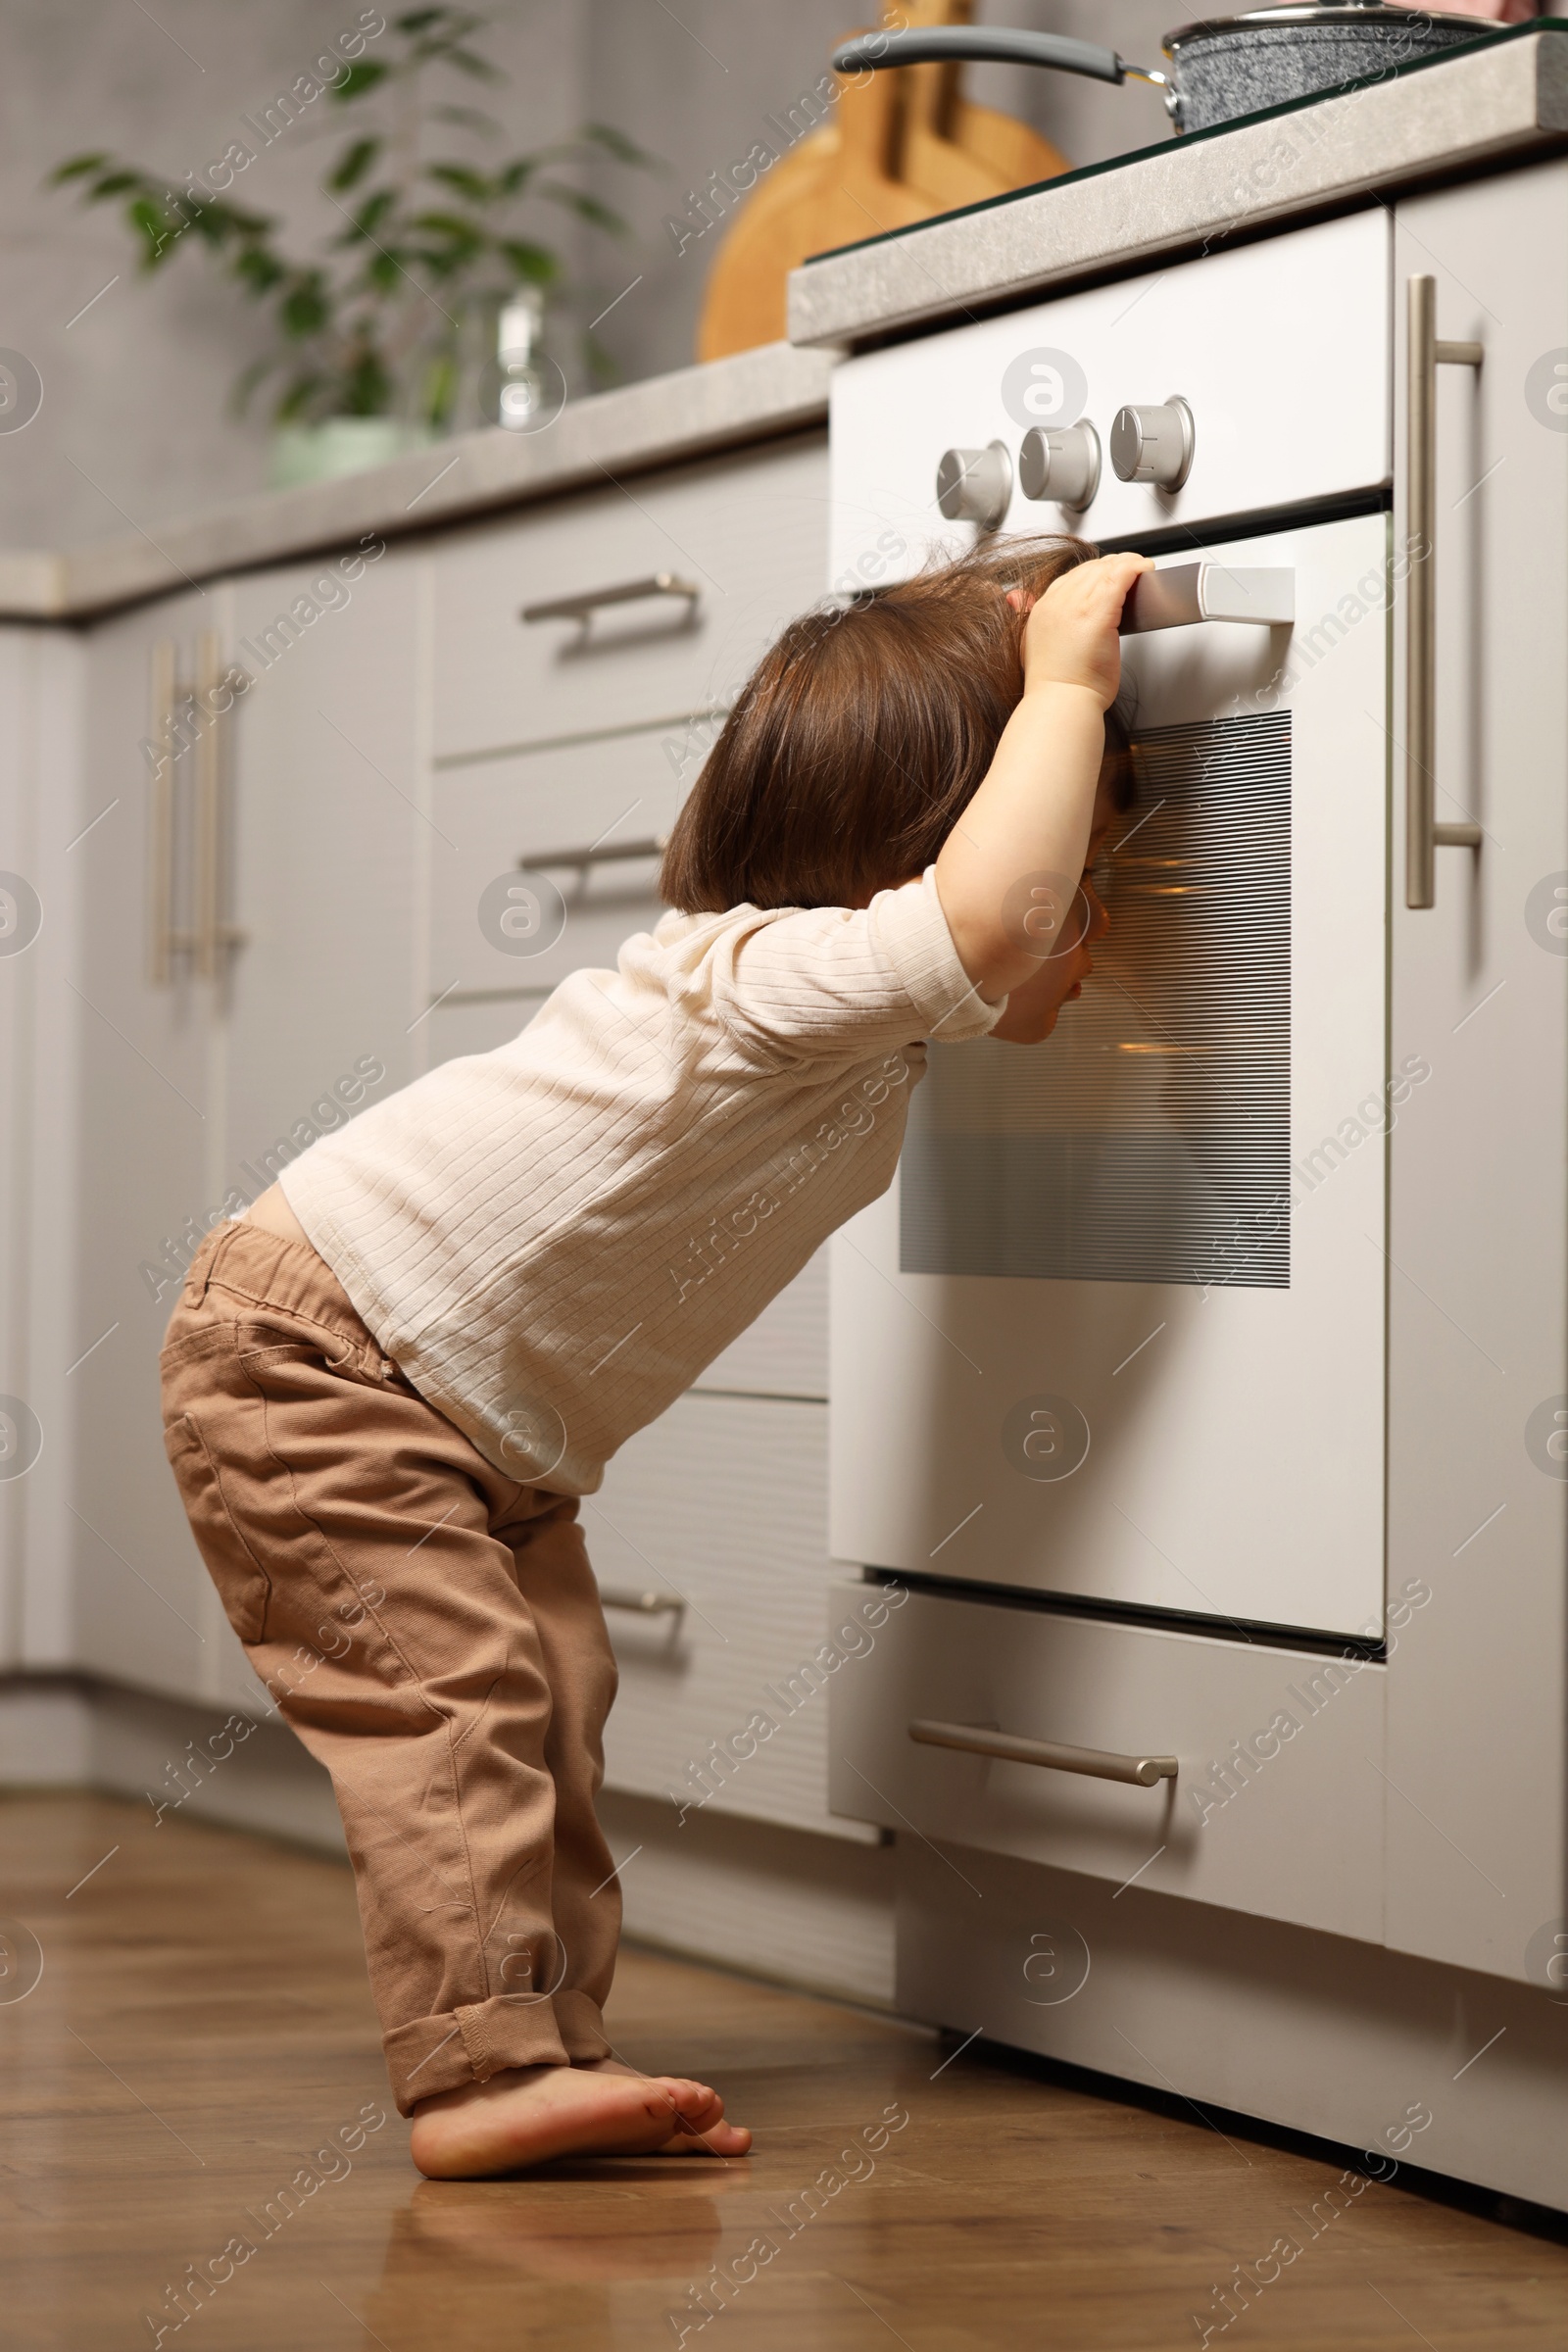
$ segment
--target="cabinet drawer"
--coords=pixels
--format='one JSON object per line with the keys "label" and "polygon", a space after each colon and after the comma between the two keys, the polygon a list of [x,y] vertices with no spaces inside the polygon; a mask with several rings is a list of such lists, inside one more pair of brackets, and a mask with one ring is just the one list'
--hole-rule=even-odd
{"label": "cabinet drawer", "polygon": [[[825,1401],[828,1395],[828,1250],[824,1247],[809,1260],[797,1277],[764,1307],[755,1321],[697,1377],[693,1392]],[[470,997],[458,992],[437,1006],[424,1023],[429,1067],[457,1056],[489,1053],[511,1042],[529,1022],[543,1001],[542,993],[478,993]]]}
{"label": "cabinet drawer", "polygon": [[[431,994],[548,991],[574,968],[613,965],[622,941],[656,923],[663,909],[656,892],[658,854],[608,860],[604,853],[661,840],[672,826],[682,795],[670,754],[678,739],[654,731],[461,766],[438,773],[433,795],[431,839]],[[531,866],[514,913],[505,904],[508,877],[526,859]],[[599,862],[573,866],[571,855],[596,848]]]}
{"label": "cabinet drawer", "polygon": [[614,1604],[606,1608],[622,1679],[607,1731],[607,1779],[610,1787],[669,1800],[676,1809],[701,1806],[865,1840],[872,1833],[827,1812],[828,1686],[855,1664],[827,1666],[821,1658],[834,1572],[824,1552],[826,1410],[818,1404],[688,1395],[625,1446],[611,1464],[602,1492],[584,1500],[582,1521],[601,1589],[611,1595],[656,1592],[682,1603],[670,1612],[647,1616]]}
{"label": "cabinet drawer", "polygon": [[[826,439],[816,434],[562,501],[465,535],[435,556],[433,745],[437,757],[514,746],[723,708],[785,619],[818,600],[827,582]],[[701,591],[696,602],[658,597],[605,607],[585,626],[569,618],[522,623],[518,612],[527,606],[603,591],[662,573],[675,574]]]}
{"label": "cabinet drawer", "polygon": [[[1371,1941],[1382,1941],[1385,1669],[1379,1664],[912,1592],[831,1685],[831,1800],[836,1810],[891,1828],[1115,1881]],[[918,1720],[997,1729],[1037,1740],[1124,1754],[1176,1756],[1179,1774],[1149,1788],[914,1742],[908,1726]],[[835,1624],[869,1588],[847,1584],[832,1595]]]}
{"label": "cabinet drawer", "polygon": [[[1391,478],[1391,217],[1380,208],[861,356],[835,370],[831,394],[834,523],[831,576],[852,572],[885,530],[907,542],[900,573],[916,569],[934,539],[971,545],[976,526],[943,521],[935,506],[935,471],[945,448],[1005,444],[1015,474],[1004,529],[1021,532],[1072,531],[1102,541],[1369,488]],[[1123,405],[1159,406],[1175,394],[1191,404],[1195,429],[1191,472],[1177,491],[1118,480],[1108,455],[1111,423]],[[1025,498],[1015,476],[1024,431],[1075,422],[1083,415],[1095,424],[1103,450],[1100,489],[1082,514]]]}
{"label": "cabinet drawer", "polygon": [[824,1246],[758,1317],[702,1374],[693,1386],[703,1392],[743,1392],[763,1396],[825,1399],[828,1395],[828,1249]]}

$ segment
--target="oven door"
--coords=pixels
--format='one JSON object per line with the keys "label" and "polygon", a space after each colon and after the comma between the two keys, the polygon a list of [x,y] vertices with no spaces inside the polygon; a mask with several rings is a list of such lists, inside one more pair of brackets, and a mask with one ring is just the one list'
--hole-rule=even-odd
{"label": "oven door", "polygon": [[1102,880],[1112,926],[1082,998],[1038,1048],[982,1041],[931,1049],[894,1187],[836,1238],[832,1289],[832,1551],[871,1567],[1242,1623],[1377,1638],[1383,1597],[1387,1131],[1428,1066],[1388,1067],[1388,518],[1378,514],[1214,548],[1216,563],[1292,567],[1297,619],[1288,627],[1205,621],[1123,640],[1134,696],[1138,795]]}

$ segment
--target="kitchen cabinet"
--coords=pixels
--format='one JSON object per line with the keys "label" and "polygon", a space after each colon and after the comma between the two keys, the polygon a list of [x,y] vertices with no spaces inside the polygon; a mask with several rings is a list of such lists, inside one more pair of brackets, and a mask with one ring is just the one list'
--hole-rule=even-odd
{"label": "kitchen cabinet", "polygon": [[[825,467],[820,435],[813,433],[624,484],[617,480],[454,536],[435,556],[432,744],[438,761],[661,723],[668,730],[724,710],[782,621],[821,595],[825,582]],[[578,610],[523,622],[520,612],[576,599]],[[649,592],[621,602],[615,595],[640,582]]]}
{"label": "kitchen cabinet", "polygon": [[[1568,165],[1557,162],[1399,206],[1394,250],[1396,378],[1405,380],[1405,287],[1413,274],[1436,277],[1438,335],[1482,344],[1481,366],[1437,368],[1437,818],[1481,823],[1481,849],[1439,848],[1432,907],[1405,906],[1405,783],[1396,760],[1392,1050],[1428,1053],[1434,1069],[1393,1136],[1390,1218],[1390,1586],[1419,1575],[1434,1593],[1390,1667],[1388,1940],[1402,1950],[1541,1984],[1568,1945],[1568,1461],[1561,1433],[1568,1428]],[[1400,399],[1396,534],[1403,533],[1409,466]],[[1395,630],[1396,733],[1404,735],[1405,634]]]}
{"label": "kitchen cabinet", "polygon": [[[95,628],[87,642],[82,822],[107,809],[78,846],[81,956],[77,995],[80,1178],[71,1249],[79,1271],[73,1314],[77,1348],[69,1514],[76,1578],[78,1665],[172,1696],[254,1702],[258,1690],[194,1548],[162,1450],[157,1352],[195,1241],[229,1208],[253,1197],[303,1144],[410,1072],[414,968],[419,604],[417,563],[388,556],[348,583],[336,564],[267,572],[158,603]],[[154,765],[166,687],[217,679],[236,661],[252,681],[227,709],[179,713],[170,748],[167,804]],[[155,977],[159,920],[175,935]]]}
{"label": "kitchen cabinet", "polygon": [[[846,1813],[872,1819],[893,1834],[913,1821],[932,1838],[1173,1896],[1376,1942],[1384,1930],[1384,1811],[1380,1779],[1387,1668],[1362,1657],[1330,1659],[1262,1642],[1244,1644],[1155,1626],[1136,1626],[906,1589],[841,1585],[832,1595],[837,1619],[875,1593],[890,1603],[871,1640],[832,1683],[831,1800]],[[1092,1753],[1167,1758],[1177,1769],[1148,1786],[982,1753],[986,1730]],[[910,1724],[946,1725],[949,1745],[911,1739]],[[981,1749],[950,1743],[978,1733]]]}
{"label": "kitchen cabinet", "polygon": [[829,1604],[838,1598],[852,1614],[857,1594],[835,1594],[825,1525],[826,1405],[818,1401],[693,1392],[630,1440],[609,1466],[603,1489],[584,1502],[583,1521],[620,1665],[620,1690],[607,1732],[607,1785],[669,1802],[675,1827],[709,1808],[870,1842],[878,1833],[863,1823],[833,1817],[828,1808],[829,1692],[834,1675],[855,1671],[858,1633],[824,1665],[824,1635],[841,1622]]}
{"label": "kitchen cabinet", "polygon": [[[407,546],[362,548],[221,580],[100,624],[84,638],[86,732],[76,823],[110,808],[75,853],[82,931],[75,1118],[88,1145],[61,1259],[80,1268],[72,1306],[74,1438],[62,1447],[78,1606],[75,1663],[171,1697],[258,1705],[258,1689],[192,1544],[159,1441],[157,1348],[196,1238],[320,1134],[452,1054],[485,1051],[514,1034],[566,971],[612,960],[625,936],[658,920],[657,852],[716,730],[714,684],[822,590],[826,456],[819,436],[803,437]],[[831,1570],[825,1552],[826,1257],[815,1260],[664,1420],[633,1443],[586,1516],[596,1568],[612,1593],[650,1581],[636,1548],[653,1546],[695,1602],[683,1624],[611,1609],[629,1699],[612,1746],[612,1785],[660,1796],[700,1731],[717,1740],[754,1683],[788,1676],[813,1647]],[[713,1805],[862,1841],[874,1832],[827,1819],[824,1801],[825,1706],[782,1731],[775,1750]],[[697,570],[702,601],[540,628],[518,621],[521,604],[674,560]],[[561,910],[560,935],[521,956],[480,906],[487,888],[522,868]],[[158,677],[177,705],[165,827],[149,751]],[[236,664],[250,682],[210,724],[196,724],[179,692]],[[153,978],[153,860],[167,878],[168,970]],[[676,1525],[695,1493],[706,1505],[696,1550]],[[133,1152],[104,1151],[108,1132],[135,1139]],[[757,1494],[771,1498],[760,1550]]]}
{"label": "kitchen cabinet", "polygon": [[154,682],[162,646],[183,644],[188,666],[199,634],[222,630],[222,589],[184,592],[100,625],[84,646],[83,725],[76,821],[91,828],[71,855],[78,908],[76,971],[68,977],[75,1011],[74,1199],[60,1262],[73,1267],[73,1353],[83,1357],[70,1379],[69,1472],[63,1526],[74,1582],[76,1665],[174,1696],[216,1695],[225,1634],[163,1455],[156,1364],[163,1331],[179,1290],[178,1261],[222,1197],[221,1052],[209,982],[198,978],[188,944],[168,951],[166,976],[153,976],[158,931],[192,926],[196,744],[168,762],[168,825],[161,822]]}
{"label": "kitchen cabinet", "polygon": [[[612,961],[624,937],[658,921],[657,858],[739,678],[786,619],[821,595],[825,539],[825,457],[817,437],[638,484],[633,502],[616,489],[457,536],[432,560],[434,737],[430,775],[428,995],[417,1034],[428,1063],[494,1048],[515,1033],[568,971]],[[696,1383],[692,1393],[625,1446],[582,1514],[622,1678],[607,1740],[608,1787],[681,1803],[864,1841],[874,1831],[831,1818],[825,1803],[826,1703],[780,1706],[778,1728],[738,1766],[725,1746],[815,1652],[832,1568],[825,1551],[826,1252],[821,1253]],[[522,606],[609,587],[672,565],[701,590],[694,600],[659,596],[538,623],[518,622]],[[534,894],[514,937],[483,911],[510,873]]]}
{"label": "kitchen cabinet", "polygon": [[81,807],[82,651],[65,632],[0,627],[0,1662],[10,1671],[60,1670],[73,1660],[70,1562],[75,1530],[66,1506],[73,1451],[71,1413],[82,1391],[82,1350],[73,1241],[71,1175],[81,1148],[75,1073],[81,986],[75,878],[94,823],[112,823],[115,808]]}
{"label": "kitchen cabinet", "polygon": [[[1559,2004],[1568,1951],[1568,163],[1556,157],[848,360],[834,379],[834,562],[845,561],[872,518],[906,539],[907,570],[939,533],[924,501],[941,448],[1023,438],[1001,385],[1014,357],[1076,354],[1093,422],[1147,379],[1192,398],[1198,454],[1184,485],[1102,484],[1086,521],[1172,562],[1293,574],[1294,616],[1127,632],[1139,798],[1104,891],[1111,928],[1032,1086],[1004,1047],[940,1048],[911,1117],[899,1189],[834,1241],[833,1551],[907,1596],[832,1691],[832,1801],[898,1839],[900,2001],[919,2016],[1350,2139],[1367,2118],[1354,2056],[1369,2016],[1410,2020],[1399,2076],[1433,2087],[1434,2162],[1561,2203]],[[1431,432],[1411,334],[1411,281],[1435,306]],[[1219,827],[1211,869],[1169,830],[1192,793]],[[1259,889],[1260,844],[1280,804],[1280,889]],[[1469,2068],[1506,2034],[1515,2058],[1477,2091]],[[1423,774],[1435,796],[1435,889],[1425,873]],[[1003,528],[1037,529],[1042,512],[1013,495]]]}

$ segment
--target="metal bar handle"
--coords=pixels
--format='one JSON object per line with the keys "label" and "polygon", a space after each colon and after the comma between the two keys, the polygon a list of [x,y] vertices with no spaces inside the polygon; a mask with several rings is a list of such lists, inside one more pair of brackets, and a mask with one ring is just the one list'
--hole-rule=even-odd
{"label": "metal bar handle", "polygon": [[148,746],[153,762],[149,796],[149,912],[148,978],[153,986],[167,986],[172,978],[174,875],[173,776],[172,724],[176,692],[176,646],[172,639],[163,639],[153,645],[150,667],[150,702]]}
{"label": "metal bar handle", "polygon": [[660,1592],[601,1587],[599,1595],[602,1607],[648,1615],[680,1615],[686,1606],[679,1595]]}
{"label": "metal bar handle", "polygon": [[223,919],[222,906],[227,861],[225,827],[224,719],[231,710],[242,673],[222,663],[218,635],[205,631],[198,637],[195,685],[191,701],[191,725],[194,737],[195,919],[193,924],[196,971],[201,979],[216,982],[224,974],[226,952],[243,941],[245,933]]}
{"label": "metal bar handle", "polygon": [[915,1742],[1058,1770],[1147,1788],[1178,1777],[1179,1763],[1175,1756],[1123,1754],[1028,1739],[993,1730],[928,1720],[910,1722],[907,1736]]}
{"label": "metal bar handle", "polygon": [[1157,568],[1136,579],[1124,602],[1121,634],[1143,633],[1207,620],[1270,625],[1289,624],[1295,617],[1295,569],[1290,566],[1231,566],[1213,562],[1196,562]]}
{"label": "metal bar handle", "polygon": [[1436,694],[1436,649],[1437,367],[1446,365],[1480,368],[1484,354],[1480,341],[1441,341],[1436,334],[1437,284],[1432,274],[1415,274],[1407,284],[1407,545],[1410,556],[1406,596],[1406,703],[1405,721],[1406,906],[1413,910],[1435,906],[1435,852],[1438,847],[1479,848],[1483,836],[1479,824],[1435,821]]}
{"label": "metal bar handle", "polygon": [[520,869],[538,871],[566,867],[583,869],[619,862],[642,861],[662,857],[667,845],[667,836],[640,839],[615,846],[591,845],[587,847],[519,856],[516,861]]}
{"label": "metal bar handle", "polygon": [[206,630],[198,636],[192,715],[194,732],[194,923],[196,971],[200,978],[211,981],[219,977],[220,958],[220,899],[222,864],[221,818],[221,773],[217,719],[214,707],[220,670],[219,641],[215,634]]}
{"label": "metal bar handle", "polygon": [[636,580],[522,607],[519,616],[524,623],[532,624],[555,619],[574,619],[585,627],[595,610],[652,598],[673,598],[686,600],[688,619],[694,612],[702,592],[699,586],[672,573],[663,571]]}

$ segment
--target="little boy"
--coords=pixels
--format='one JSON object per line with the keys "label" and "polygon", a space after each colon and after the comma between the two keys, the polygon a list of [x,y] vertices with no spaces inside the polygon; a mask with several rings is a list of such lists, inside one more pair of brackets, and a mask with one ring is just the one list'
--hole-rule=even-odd
{"label": "little boy", "polygon": [[[444,1064],[305,1152],[245,1215],[211,1233],[193,1263],[163,1352],[167,1446],[198,1543],[239,1638],[299,1737],[330,1772],[350,1849],[390,2079],[420,2170],[440,2178],[506,2172],[566,2153],[744,2153],[751,2143],[710,2086],[623,2066],[602,2028],[620,1923],[614,1867],[593,1810],[615,1671],[576,1513],[617,1446],[668,1405],[846,1220],[890,1184],[926,1038],[1042,1042],[1080,988],[1107,920],[1084,868],[1119,799],[1118,619],[1145,558],[1102,558],[1071,540],[996,546],[848,609],[792,623],[746,686],[672,833],[661,882],[670,913],[623,947],[615,969],[574,972],[509,1046]],[[716,1221],[750,1237],[708,1281],[689,1280],[689,1245]],[[809,1139],[820,1143],[809,1185],[780,1180]]]}

